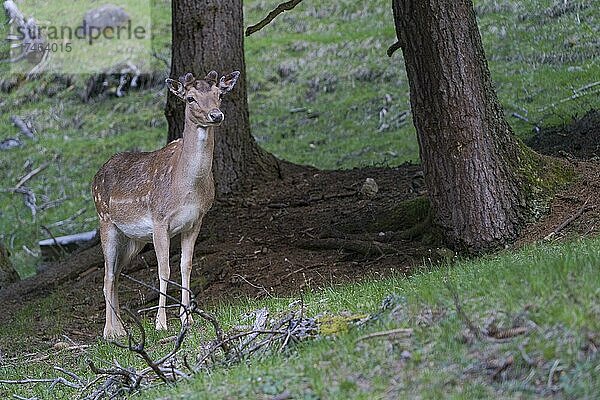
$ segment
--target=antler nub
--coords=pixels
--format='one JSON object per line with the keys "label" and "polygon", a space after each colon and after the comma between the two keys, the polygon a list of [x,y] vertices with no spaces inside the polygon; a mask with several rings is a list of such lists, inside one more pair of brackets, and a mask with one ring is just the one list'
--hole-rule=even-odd
{"label": "antler nub", "polygon": [[218,77],[218,73],[217,72],[213,70],[208,73],[204,79],[207,82],[213,85],[216,85]]}
{"label": "antler nub", "polygon": [[180,77],[179,80],[186,88],[194,84],[195,80],[195,79],[192,73],[188,72],[183,76]]}

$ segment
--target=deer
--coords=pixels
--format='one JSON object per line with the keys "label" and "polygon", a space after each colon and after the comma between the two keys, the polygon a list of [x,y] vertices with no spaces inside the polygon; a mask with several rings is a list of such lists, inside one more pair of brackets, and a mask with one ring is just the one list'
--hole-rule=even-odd
{"label": "deer", "polygon": [[103,293],[105,298],[106,316],[103,334],[105,340],[127,335],[120,314],[118,294],[118,282],[121,271],[143,248],[147,243],[153,243],[158,265],[159,289],[159,301],[155,324],[157,330],[167,330],[166,304],[168,283],[170,276],[169,253],[171,239],[176,235],[181,235],[181,292],[180,317],[182,326],[190,326],[194,321],[189,311],[190,301],[190,279],[194,246],[199,233],[203,218],[213,204],[215,192],[212,170],[215,128],[224,121],[224,115],[220,108],[222,96],[232,90],[241,74],[237,70],[218,79],[217,72],[211,71],[202,79],[196,79],[190,72],[177,80],[167,79],[166,84],[170,92],[185,102],[185,120],[182,138],[171,142],[161,149],[150,152],[125,152],[114,155],[97,172],[92,183],[92,194],[99,220],[99,230],[105,264]]}

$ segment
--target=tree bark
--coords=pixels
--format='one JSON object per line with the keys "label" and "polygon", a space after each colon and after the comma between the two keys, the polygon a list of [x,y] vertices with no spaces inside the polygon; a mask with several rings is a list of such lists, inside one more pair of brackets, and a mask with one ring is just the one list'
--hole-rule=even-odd
{"label": "tree bark", "polygon": [[13,283],[19,281],[19,276],[14,269],[10,260],[8,251],[1,240],[0,243],[0,291]]}
{"label": "tree bark", "polygon": [[531,161],[531,155],[514,136],[496,96],[487,63],[471,0],[446,1],[442,0],[392,0],[398,44],[403,51],[410,88],[410,95],[414,122],[417,132],[423,166],[436,226],[440,227],[448,243],[456,249],[478,252],[494,249],[514,241],[531,212],[529,205],[532,187],[523,166]]}
{"label": "tree bark", "polygon": [[[189,71],[198,77],[202,77],[214,69],[221,75],[237,70],[241,72],[236,88],[223,99],[222,108],[226,118],[223,123],[216,131],[216,140],[213,169],[217,194],[223,195],[248,188],[252,182],[268,180],[279,176],[279,162],[275,157],[260,148],[256,143],[250,132],[246,85],[246,76],[243,43],[243,12],[241,0],[172,0],[172,46],[171,79],[177,79]],[[165,114],[169,126],[168,141],[181,137],[184,123],[184,103],[169,92]]]}

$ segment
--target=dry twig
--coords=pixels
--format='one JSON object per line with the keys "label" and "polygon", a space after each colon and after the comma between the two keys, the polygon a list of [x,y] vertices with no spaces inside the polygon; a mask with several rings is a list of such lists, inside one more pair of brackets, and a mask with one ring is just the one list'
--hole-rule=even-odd
{"label": "dry twig", "polygon": [[359,337],[357,341],[367,340],[367,339],[383,337],[394,336],[404,336],[408,337],[412,336],[413,329],[409,328],[399,328],[385,331],[376,332]]}
{"label": "dry twig", "polygon": [[297,6],[302,0],[291,0],[280,4],[273,10],[264,18],[256,24],[249,26],[246,30],[245,35],[248,36],[262,29],[276,18],[280,14],[286,11],[291,10]]}
{"label": "dry twig", "polygon": [[452,297],[453,302],[458,316],[463,322],[467,327],[470,332],[478,339],[481,339],[483,335],[482,334],[481,329],[474,324],[464,311],[461,304],[457,289],[451,284],[449,276],[444,278],[444,283],[446,287],[449,291]]}
{"label": "dry twig", "polygon": [[544,240],[548,240],[555,236],[572,223],[580,217],[586,212],[591,210],[595,208],[595,206],[588,206],[589,197],[584,203],[577,211],[555,228],[553,232],[552,232],[545,237],[544,236]]}
{"label": "dry twig", "polygon": [[50,165],[50,162],[44,162],[38,167],[30,172],[20,179],[13,189],[14,192],[18,189],[29,180],[42,171]]}

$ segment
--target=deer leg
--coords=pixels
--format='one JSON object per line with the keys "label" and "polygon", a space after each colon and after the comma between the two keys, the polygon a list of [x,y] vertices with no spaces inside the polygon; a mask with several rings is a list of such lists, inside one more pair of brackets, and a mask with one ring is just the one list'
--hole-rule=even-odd
{"label": "deer leg", "polygon": [[190,297],[191,293],[190,286],[190,275],[191,275],[194,246],[200,230],[202,219],[200,219],[190,231],[182,233],[181,238],[181,264],[180,262],[182,284],[181,293],[181,300],[180,317],[182,326],[193,324],[193,319],[191,313],[189,313]]}
{"label": "deer leg", "polygon": [[101,240],[105,262],[104,286],[103,289],[106,305],[106,314],[105,325],[103,333],[104,338],[107,339],[123,335],[126,333],[118,315],[118,304],[115,306],[116,281],[115,277],[117,272],[119,253],[118,232],[116,227],[111,222],[100,222],[100,230]]}
{"label": "deer leg", "polygon": [[156,321],[156,330],[166,330],[167,328],[166,309],[165,311],[167,289],[170,276],[169,255],[170,239],[167,231],[167,227],[163,225],[155,224],[153,235],[153,241],[158,263],[159,285],[160,290],[159,295],[159,306]]}
{"label": "deer leg", "polygon": [[122,321],[120,317],[120,310],[118,294],[118,283],[121,271],[123,270],[140,251],[143,247],[145,243],[122,236],[119,241],[121,244],[118,248],[117,264],[115,269],[114,282],[114,286],[115,290],[113,291],[112,306],[115,311],[116,319],[114,322],[122,325]]}

